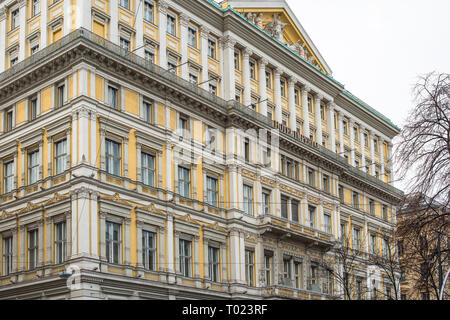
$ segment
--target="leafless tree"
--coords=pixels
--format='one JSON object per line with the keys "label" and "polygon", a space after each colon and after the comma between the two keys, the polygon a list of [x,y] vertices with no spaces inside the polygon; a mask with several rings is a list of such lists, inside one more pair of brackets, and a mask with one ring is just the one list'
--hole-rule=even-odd
{"label": "leafless tree", "polygon": [[358,300],[365,296],[367,289],[365,285],[365,281],[362,281],[360,288],[354,276],[352,276],[355,272],[356,266],[356,262],[363,258],[363,254],[360,250],[355,250],[351,248],[349,239],[346,235],[342,241],[336,241],[327,254],[324,254],[320,266],[323,270],[328,271],[331,275],[338,287],[342,289],[340,293],[341,298],[348,300]]}
{"label": "leafless tree", "polygon": [[[415,105],[408,117],[395,152],[395,156],[398,167],[396,171],[398,177],[404,179],[408,182],[406,191],[410,194],[422,194],[428,196],[423,199],[431,208],[433,203],[439,202],[443,208],[448,208],[450,201],[450,74],[438,73],[434,72],[421,77],[414,89]],[[440,210],[432,214],[421,215],[416,222],[419,228],[445,215],[450,214],[448,210]]]}
{"label": "leafless tree", "polygon": [[[450,251],[449,242],[449,228],[448,224],[449,216],[439,213],[438,208],[430,210],[428,205],[423,205],[423,203],[414,198],[406,205],[404,205],[398,216],[398,235],[401,240],[402,251],[400,255],[400,263],[402,267],[406,272],[408,284],[412,290],[410,290],[410,299],[418,299],[422,298],[417,294],[426,293],[432,299],[438,299],[440,290],[439,277],[439,263],[443,266],[445,271],[449,265],[449,255]],[[440,219],[435,219],[419,228],[417,221],[423,221],[422,217],[428,214],[436,215],[440,214]],[[449,297],[449,293],[447,289],[444,292],[444,299]],[[441,241],[437,238],[441,235]]]}
{"label": "leafless tree", "polygon": [[384,235],[385,244],[382,249],[381,255],[370,254],[369,260],[371,264],[377,267],[382,270],[384,276],[387,281],[393,289],[393,294],[381,293],[385,298],[394,300],[398,300],[400,297],[400,282],[401,270],[398,257],[398,253],[397,238],[395,232],[390,233],[392,234]]}

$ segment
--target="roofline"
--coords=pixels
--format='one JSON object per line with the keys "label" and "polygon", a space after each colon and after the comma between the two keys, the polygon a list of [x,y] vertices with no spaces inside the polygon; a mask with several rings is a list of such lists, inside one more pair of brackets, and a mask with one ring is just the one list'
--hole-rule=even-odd
{"label": "roofline", "polygon": [[[212,5],[224,13],[228,11],[232,12],[252,26],[265,34],[273,40],[281,45],[299,58],[307,63],[342,88],[342,94],[346,96],[350,99],[381,120],[388,125],[398,134],[403,130],[396,125],[388,118],[372,107],[359,98],[354,95],[349,91],[345,89],[345,85],[336,80],[332,75],[324,72],[319,68],[311,63],[306,59],[299,54],[288,47],[287,45],[275,38],[264,30],[259,27],[255,24],[251,22],[244,16],[236,10],[229,5],[225,8],[223,8],[217,3],[213,0],[202,0]],[[286,2],[286,4],[291,12],[295,23],[298,21],[295,15],[290,8]],[[309,38],[305,30],[305,37]],[[315,48],[314,44],[311,42],[313,47]],[[299,23],[300,27],[302,25]]]}

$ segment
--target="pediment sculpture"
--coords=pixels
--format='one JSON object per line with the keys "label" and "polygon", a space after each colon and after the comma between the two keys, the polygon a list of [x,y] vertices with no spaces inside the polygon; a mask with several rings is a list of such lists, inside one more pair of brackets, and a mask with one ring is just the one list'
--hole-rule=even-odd
{"label": "pediment sculpture", "polygon": [[281,20],[281,14],[275,15],[274,13],[273,17],[273,21],[266,24],[265,28],[263,29],[275,38],[280,41],[284,40],[283,39],[284,30],[287,25],[287,23],[282,23]]}

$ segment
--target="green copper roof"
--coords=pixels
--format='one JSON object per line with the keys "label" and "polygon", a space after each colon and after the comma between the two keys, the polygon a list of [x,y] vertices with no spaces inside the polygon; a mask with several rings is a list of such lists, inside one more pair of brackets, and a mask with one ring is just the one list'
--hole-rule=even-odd
{"label": "green copper roof", "polygon": [[213,6],[223,12],[231,11],[232,12],[242,19],[246,21],[251,25],[268,36],[281,45],[315,69],[323,75],[335,83],[343,89],[342,93],[377,117],[384,121],[396,129],[396,130],[401,131],[401,129],[397,126],[389,119],[385,116],[355,96],[345,89],[345,85],[341,83],[335,79],[330,75],[324,72],[319,68],[311,63],[301,55],[291,49],[284,43],[275,38],[264,30],[257,26],[257,25],[250,21],[243,15],[228,5],[225,9],[219,4],[212,0],[203,0],[205,1]]}

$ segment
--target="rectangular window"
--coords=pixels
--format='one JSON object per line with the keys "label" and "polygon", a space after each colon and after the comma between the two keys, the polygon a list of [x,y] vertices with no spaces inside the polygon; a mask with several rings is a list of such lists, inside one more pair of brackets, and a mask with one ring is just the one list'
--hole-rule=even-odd
{"label": "rectangular window", "polygon": [[346,245],[348,244],[347,233],[347,228],[345,223],[341,223],[340,226],[340,236],[341,244],[345,246]]}
{"label": "rectangular window", "polygon": [[13,56],[15,57],[11,57],[10,61],[10,65],[13,66],[18,63],[19,60],[17,56]]}
{"label": "rectangular window", "polygon": [[312,97],[309,94],[307,99],[308,107],[308,111],[309,113],[313,113],[314,112],[313,103]]}
{"label": "rectangular window", "polygon": [[245,250],[245,272],[247,284],[249,286],[254,286],[255,283],[254,278],[254,251],[250,250]]}
{"label": "rectangular window", "polygon": [[210,38],[208,40],[208,57],[214,59],[216,59],[216,41],[214,39]]}
{"label": "rectangular window", "polygon": [[30,54],[32,55],[38,52],[39,50],[39,44],[34,44],[36,45],[31,46],[30,50]]}
{"label": "rectangular window", "polygon": [[244,153],[245,161],[247,162],[251,161],[249,160],[250,156],[250,143],[248,138],[245,138],[244,143]]}
{"label": "rectangular window", "polygon": [[152,123],[152,103],[144,101],[143,104],[143,120],[148,123]]}
{"label": "rectangular window", "polygon": [[180,271],[183,276],[187,277],[191,277],[191,265],[192,255],[191,253],[192,241],[185,240],[180,238],[179,243],[179,253]]}
{"label": "rectangular window", "polygon": [[284,197],[281,197],[281,217],[287,219],[288,217],[287,209],[288,203],[288,199]]}
{"label": "rectangular window", "polygon": [[60,264],[66,261],[66,243],[67,239],[66,232],[66,222],[59,222],[61,223],[57,223],[54,225],[55,235],[55,264]]}
{"label": "rectangular window", "polygon": [[62,107],[64,105],[65,97],[65,84],[61,84],[57,86],[56,91],[56,108]]}
{"label": "rectangular window", "polygon": [[198,75],[195,73],[191,73],[193,72],[189,73],[189,79],[190,83],[194,84],[194,85],[198,84]]}
{"label": "rectangular window", "polygon": [[130,40],[127,39],[123,37],[120,37],[120,47],[125,50],[130,51]]}
{"label": "rectangular window", "polygon": [[347,136],[349,135],[348,128],[348,124],[347,120],[344,119],[343,122],[344,135],[348,135]]}
{"label": "rectangular window", "polygon": [[283,282],[282,284],[289,286],[291,286],[291,279],[292,275],[291,264],[291,258],[289,258],[285,257],[284,259],[283,257]]}
{"label": "rectangular window", "polygon": [[376,254],[376,235],[374,234],[370,234],[369,245],[370,253],[374,255]]}
{"label": "rectangular window", "polygon": [[121,224],[110,222],[106,222],[106,257],[108,262],[111,263],[119,264],[120,259],[121,241]]}
{"label": "rectangular window", "polygon": [[327,193],[331,192],[330,191],[330,181],[329,176],[325,175],[323,175],[323,190]]}
{"label": "rectangular window", "polygon": [[197,48],[197,29],[193,27],[189,26],[188,29],[188,44],[193,47],[196,48]]}
{"label": "rectangular window", "polygon": [[168,71],[173,73],[176,74],[177,72],[177,66],[178,68],[177,64],[172,62],[168,61]]}
{"label": "rectangular window", "polygon": [[119,108],[118,107],[118,89],[114,87],[110,86],[108,86],[108,102],[109,106],[115,109]]}
{"label": "rectangular window", "polygon": [[268,89],[272,89],[271,73],[270,70],[266,70],[265,74],[266,76],[266,88]]}
{"label": "rectangular window", "polygon": [[142,256],[144,268],[148,270],[155,271],[156,269],[156,233],[142,230]]}
{"label": "rectangular window", "polygon": [[295,288],[299,289],[302,288],[302,281],[301,277],[302,271],[302,263],[297,261],[296,261],[294,263],[294,274],[295,284]]}
{"label": "rectangular window", "polygon": [[300,104],[300,93],[298,88],[294,88],[294,96],[295,104],[298,105]]}
{"label": "rectangular window", "polygon": [[249,60],[250,77],[251,79],[256,80],[256,64],[254,60]]}
{"label": "rectangular window", "polygon": [[9,193],[13,190],[14,186],[14,180],[15,176],[13,168],[14,162],[15,161],[11,161],[4,163],[4,169],[3,175],[4,183],[4,193]]}
{"label": "rectangular window", "polygon": [[286,97],[286,80],[282,78],[281,77],[280,82],[281,96],[284,97]]}
{"label": "rectangular window", "polygon": [[29,151],[28,154],[28,180],[29,184],[33,184],[37,182],[39,179],[39,150],[35,150],[33,151]]}
{"label": "rectangular window", "polygon": [[264,254],[264,270],[265,282],[266,286],[270,286],[272,283],[272,271],[273,257],[273,253],[271,252],[267,252],[267,250]]}
{"label": "rectangular window", "polygon": [[360,231],[362,231],[358,228],[354,228],[353,231],[353,249],[355,250],[359,250],[361,249],[360,236]]}
{"label": "rectangular window", "polygon": [[291,200],[291,220],[295,222],[299,222],[299,202],[294,200]]}
{"label": "rectangular window", "polygon": [[388,210],[387,206],[383,205],[382,209],[383,219],[387,221],[388,219]]}
{"label": "rectangular window", "polygon": [[208,257],[209,275],[209,279],[214,282],[218,282],[220,281],[219,272],[220,268],[219,267],[219,256],[219,248],[218,248],[210,246],[208,248]]}
{"label": "rectangular window", "polygon": [[213,206],[218,207],[218,180],[215,178],[208,176],[207,177],[207,202],[208,204]]}
{"label": "rectangular window", "polygon": [[11,11],[11,30],[13,30],[19,27],[19,8],[18,8]]}
{"label": "rectangular window", "polygon": [[4,237],[3,240],[3,275],[5,276],[9,275],[12,271],[13,265],[13,237]]}
{"label": "rectangular window", "polygon": [[188,127],[188,120],[185,118],[180,116],[179,121],[179,130],[181,130],[181,134],[183,137],[187,137]]}
{"label": "rectangular window", "polygon": [[363,298],[363,281],[362,279],[358,277],[356,280],[356,299],[358,300],[362,300]]}
{"label": "rectangular window", "polygon": [[272,193],[268,190],[263,189],[262,195],[263,205],[263,213],[264,215],[268,215],[270,212],[270,193]]}
{"label": "rectangular window", "polygon": [[309,225],[311,228],[315,228],[315,219],[316,207],[312,206],[308,206],[309,216]]}
{"label": "rectangular window", "polygon": [[129,9],[129,0],[120,0],[120,6],[124,8]]}
{"label": "rectangular window", "polygon": [[176,20],[175,16],[171,14],[168,14],[167,17],[167,33],[174,36],[176,35],[176,27],[175,29]]}
{"label": "rectangular window", "polygon": [[65,139],[55,142],[54,147],[55,153],[54,158],[55,156],[55,175],[62,174],[65,170],[66,172],[67,154],[67,141],[68,140]]}
{"label": "rectangular window", "polygon": [[145,50],[145,58],[146,60],[152,62],[150,63],[155,63],[155,56],[154,52],[149,50]]}
{"label": "rectangular window", "polygon": [[190,169],[189,169],[182,167],[178,167],[178,177],[179,189],[179,193],[182,197],[189,198],[190,198]]}
{"label": "rectangular window", "polygon": [[28,269],[32,270],[36,268],[37,267],[38,253],[38,229],[36,229],[28,232]]}
{"label": "rectangular window", "polygon": [[155,185],[155,156],[156,155],[145,152],[141,152],[141,168],[142,182],[143,184],[152,187],[156,186]]}
{"label": "rectangular window", "polygon": [[148,22],[149,22],[153,23],[154,9],[153,3],[149,1],[146,0],[144,4],[144,19]]}
{"label": "rectangular window", "polygon": [[353,206],[355,209],[359,209],[359,194],[356,192],[352,192],[352,202]]}
{"label": "rectangular window", "polygon": [[308,184],[313,187],[315,187],[315,171],[312,169],[308,169]]}
{"label": "rectangular window", "polygon": [[13,108],[11,108],[5,111],[5,131],[8,132],[12,130],[13,128]]}
{"label": "rectangular window", "polygon": [[34,97],[29,100],[29,120],[31,121],[35,119],[36,119],[38,111],[37,101],[37,97]]}
{"label": "rectangular window", "polygon": [[40,1],[42,0],[32,0],[32,15],[33,17],[39,14],[40,12]]}
{"label": "rectangular window", "polygon": [[322,103],[320,106],[321,121],[322,120],[326,120],[325,107]]}
{"label": "rectangular window", "polygon": [[240,70],[240,54],[239,50],[235,50],[234,53],[234,62],[235,70]]}
{"label": "rectangular window", "polygon": [[117,142],[107,139],[106,138],[105,148],[105,152],[106,172],[109,174],[119,176],[121,172],[121,144]]}
{"label": "rectangular window", "polygon": [[217,85],[213,83],[209,83],[209,92],[214,95],[217,95]]}
{"label": "rectangular window", "polygon": [[245,185],[243,187],[243,194],[244,208],[244,212],[249,215],[252,215],[253,203],[253,189],[251,186]]}
{"label": "rectangular window", "polygon": [[387,239],[383,239],[382,246],[383,254],[383,258],[387,259],[389,256],[389,244]]}
{"label": "rectangular window", "polygon": [[375,215],[375,204],[374,200],[370,199],[369,200],[369,211],[370,215]]}
{"label": "rectangular window", "polygon": [[331,234],[331,216],[327,214],[324,214],[324,232],[329,233],[327,234]]}

